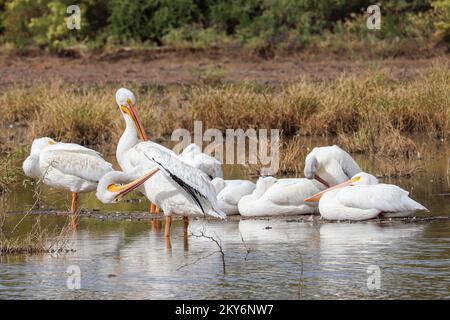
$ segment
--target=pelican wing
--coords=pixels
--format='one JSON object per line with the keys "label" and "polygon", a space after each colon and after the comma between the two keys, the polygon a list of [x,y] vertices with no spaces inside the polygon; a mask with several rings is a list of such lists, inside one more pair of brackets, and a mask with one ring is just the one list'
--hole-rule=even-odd
{"label": "pelican wing", "polygon": [[178,157],[177,154],[170,149],[151,141],[145,141],[137,144],[129,151],[133,152],[129,155],[137,159],[131,159],[136,166],[146,164],[153,165],[155,164],[148,159],[150,155],[159,156],[157,155],[166,154],[172,157]]}
{"label": "pelican wing", "polygon": [[112,165],[103,159],[99,153],[93,150],[74,144],[59,143],[48,147],[43,150],[40,155],[40,166],[43,172],[49,168],[54,168],[66,175],[70,175],[94,182],[98,182],[104,174],[112,170]]}
{"label": "pelican wing", "polygon": [[[218,207],[215,189],[207,175],[199,169],[195,168],[184,162],[172,151],[158,144],[148,141],[137,144],[135,149],[143,154],[151,161],[157,165],[159,169],[174,181],[189,194],[190,194],[200,208],[205,212],[200,197],[209,202],[214,211],[215,211],[216,217],[225,218],[226,216]],[[215,215],[211,211],[207,213]]]}
{"label": "pelican wing", "polygon": [[244,180],[231,180],[223,190],[220,194],[222,200],[230,204],[237,205],[240,199],[244,196],[252,193],[255,188],[255,184],[253,182]]}
{"label": "pelican wing", "polygon": [[404,212],[420,210],[425,210],[427,209],[409,197],[409,193],[397,186],[388,184],[378,184],[376,185],[366,185],[345,187],[337,193],[337,199],[343,206],[362,209],[376,209],[382,212]]}
{"label": "pelican wing", "polygon": [[276,184],[271,188],[267,192],[267,198],[274,203],[278,205],[287,205],[298,206],[304,204],[304,199],[311,196],[316,193],[320,191],[316,186],[313,181],[308,179],[302,178],[294,178],[290,179],[282,179],[278,180]]}
{"label": "pelican wing", "polygon": [[60,142],[49,146],[44,149],[47,150],[57,150],[74,152],[79,153],[87,154],[101,158],[102,158],[102,155],[98,152],[92,149],[73,143],[66,143]]}
{"label": "pelican wing", "polygon": [[208,175],[212,179],[216,177],[222,178],[223,174],[221,164],[217,159],[207,154],[201,152],[200,147],[195,144],[189,144],[178,157],[188,164],[194,167],[199,169]]}

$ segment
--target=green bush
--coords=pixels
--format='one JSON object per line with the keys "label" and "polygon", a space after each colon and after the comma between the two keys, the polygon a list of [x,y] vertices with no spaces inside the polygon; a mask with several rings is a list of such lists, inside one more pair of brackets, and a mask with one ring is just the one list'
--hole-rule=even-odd
{"label": "green bush", "polygon": [[6,40],[13,43],[18,47],[31,46],[39,46],[47,48],[60,48],[83,41],[91,48],[97,48],[109,43],[129,44],[150,43],[150,44],[201,47],[234,41],[244,46],[257,49],[274,48],[280,47],[292,49],[314,46],[318,47],[327,45],[333,48],[346,47],[374,47],[377,42],[380,47],[389,49],[402,48],[406,51],[417,45],[421,48],[430,48],[438,41],[448,41],[450,37],[450,0],[399,0],[395,1],[381,0],[377,1],[382,11],[382,29],[376,32],[367,29],[365,21],[367,17],[366,8],[374,2],[370,0],[197,0],[77,0],[82,12],[81,30],[70,30],[66,28],[66,8],[74,2],[70,0],[0,0],[0,31]]}
{"label": "green bush", "polygon": [[141,0],[133,1],[113,0],[110,5],[111,15],[109,19],[111,33],[116,37],[123,42],[131,39],[144,41],[149,40],[161,44],[161,38],[172,29],[178,28],[187,24],[196,22],[200,16],[198,8],[193,0]]}
{"label": "green bush", "polygon": [[432,3],[432,4],[438,18],[435,24],[436,25],[438,37],[446,41],[450,41],[450,0],[439,0]]}

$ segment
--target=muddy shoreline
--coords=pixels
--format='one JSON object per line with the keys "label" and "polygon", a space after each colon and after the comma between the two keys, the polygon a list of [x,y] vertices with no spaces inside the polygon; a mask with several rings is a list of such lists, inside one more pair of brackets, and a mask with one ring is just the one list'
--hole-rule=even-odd
{"label": "muddy shoreline", "polygon": [[[318,224],[331,223],[376,223],[383,224],[406,223],[427,223],[439,221],[450,221],[450,216],[426,216],[402,218],[383,218],[361,221],[349,221],[345,220],[339,221],[331,221],[323,220],[320,215],[277,216],[255,217],[243,217],[238,215],[228,216],[224,222],[236,222],[242,220],[276,221],[312,223]],[[139,211],[133,212],[104,212],[96,210],[81,210],[76,217],[81,218],[85,218],[103,221],[135,221],[164,220],[165,216],[161,213],[157,214],[153,214],[148,212]],[[59,210],[35,210],[33,211],[9,211],[5,213],[8,215],[20,215],[43,216],[68,216],[68,212]],[[172,220],[182,220],[182,217],[174,215]],[[189,219],[193,220],[198,220],[202,218],[194,217]]]}

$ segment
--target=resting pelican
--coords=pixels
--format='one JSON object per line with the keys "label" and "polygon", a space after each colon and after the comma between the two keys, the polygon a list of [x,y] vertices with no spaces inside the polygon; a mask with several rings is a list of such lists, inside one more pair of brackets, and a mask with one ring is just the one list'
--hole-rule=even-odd
{"label": "resting pelican", "polygon": [[54,188],[68,190],[72,193],[72,198],[71,213],[75,213],[77,209],[77,193],[84,192],[89,192],[95,190],[101,177],[112,170],[112,165],[104,160],[98,152],[84,147],[77,144],[57,142],[50,138],[45,137],[33,140],[30,155],[23,163],[23,169],[26,176],[36,179],[41,179],[46,184]]}
{"label": "resting pelican", "polygon": [[256,187],[253,193],[242,197],[238,204],[238,208],[241,215],[250,217],[255,216],[288,215],[309,214],[318,213],[317,205],[313,203],[305,203],[303,200],[304,198],[314,194],[325,188],[319,181],[312,180],[301,178],[277,179],[273,177],[260,177],[256,183]]}
{"label": "resting pelican", "polygon": [[317,147],[312,150],[307,156],[305,160],[304,174],[307,179],[316,179],[328,187],[347,181],[362,170],[349,154],[339,147],[335,145],[331,146]]}
{"label": "resting pelican", "polygon": [[374,218],[381,214],[386,217],[404,217],[413,215],[418,211],[429,211],[424,206],[408,197],[409,193],[396,185],[386,184],[379,184],[377,178],[365,172],[360,172],[347,181],[322,191],[309,198],[305,199],[305,202],[310,202],[319,201],[319,210],[322,217],[328,220],[366,220]]}
{"label": "resting pelican", "polygon": [[[349,154],[337,146],[323,147],[315,148],[306,156],[304,172],[307,179],[297,178],[276,179],[272,177],[260,178],[257,183],[255,191],[250,195],[243,197],[240,201],[238,206],[241,215],[250,216],[285,215],[310,214],[318,213],[317,205],[310,205],[314,203],[306,203],[302,200],[328,187],[348,180],[353,175],[361,171],[358,165]],[[303,194],[308,196],[303,198]]]}
{"label": "resting pelican", "polygon": [[209,178],[204,172],[185,163],[171,150],[150,141],[138,143],[134,148],[134,152],[147,158],[148,162],[143,165],[136,166],[128,172],[113,171],[105,175],[100,181],[97,188],[97,198],[104,203],[112,203],[118,201],[127,194],[137,188],[143,186],[143,191],[149,200],[162,208],[166,217],[166,227],[165,236],[169,238],[170,230],[171,215],[176,214],[186,216],[200,216],[209,215],[223,220],[227,216],[218,208],[215,190]]}
{"label": "resting pelican", "polygon": [[216,191],[219,208],[223,211],[228,215],[235,215],[239,214],[238,205],[239,201],[243,196],[248,195],[252,193],[256,187],[255,183],[247,180],[225,180],[221,178],[217,177],[212,180],[212,184],[214,185]]}
{"label": "resting pelican", "polygon": [[200,147],[196,144],[190,144],[183,150],[179,157],[182,161],[194,167],[199,169],[205,173],[209,176],[211,180],[215,178],[223,178],[222,165],[220,161],[213,157],[202,152]]}
{"label": "resting pelican", "polygon": [[[126,126],[117,146],[116,153],[117,160],[123,172],[127,172],[132,170],[137,166],[147,166],[149,161],[142,153],[136,150],[135,146],[142,142],[148,141],[145,131],[135,109],[136,99],[135,95],[129,90],[121,87],[116,93],[116,102],[121,112],[126,124]],[[214,158],[201,152],[200,148],[194,144],[190,144],[179,156],[184,162],[203,171],[212,178],[223,176],[220,162]],[[151,212],[159,212],[159,208],[155,207],[151,204]],[[139,189],[144,194],[143,187]],[[169,152],[171,150],[165,149]]]}

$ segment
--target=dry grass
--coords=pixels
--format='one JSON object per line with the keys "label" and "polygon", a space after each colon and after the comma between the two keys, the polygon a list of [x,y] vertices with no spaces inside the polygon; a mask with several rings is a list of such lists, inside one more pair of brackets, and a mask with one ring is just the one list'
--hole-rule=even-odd
{"label": "dry grass", "polygon": [[[372,68],[364,75],[351,75],[328,81],[315,82],[304,79],[294,83],[274,86],[263,86],[249,83],[212,85],[204,83],[196,86],[142,87],[129,86],[139,95],[138,109],[144,125],[152,138],[169,135],[175,128],[186,128],[192,130],[194,120],[203,121],[203,130],[214,128],[224,130],[228,128],[276,128],[282,130],[284,136],[307,135],[336,136],[340,145],[351,151],[393,157],[411,157],[417,151],[415,144],[408,136],[413,133],[425,133],[431,138],[448,138],[450,131],[450,67],[443,62],[436,62],[434,66],[421,75],[411,79],[401,80],[392,78],[382,69]],[[7,89],[0,95],[0,110],[4,116],[0,124],[3,128],[16,124],[25,134],[11,134],[7,137],[0,135],[0,141],[15,141],[14,145],[29,144],[35,137],[48,136],[60,140],[78,143],[94,148],[104,153],[112,154],[122,131],[122,122],[114,100],[114,93],[117,88],[108,85],[98,88],[82,89],[57,81],[51,84]],[[298,145],[286,146],[288,152],[281,166],[294,168],[286,164],[296,157]]]}
{"label": "dry grass", "polygon": [[20,236],[5,234],[7,233],[3,230],[5,221],[5,214],[0,219],[0,256],[10,255],[27,254],[61,253],[71,251],[68,248],[68,236],[71,229],[70,228],[69,224],[63,227],[59,232],[56,237],[50,236],[50,232],[46,229],[42,228],[41,223],[39,218],[34,222],[30,231]]}
{"label": "dry grass", "polygon": [[6,154],[5,156],[0,158],[0,193],[11,191],[12,187],[19,183],[24,177],[21,167],[22,162],[25,154],[23,149],[20,149],[15,152]]}

